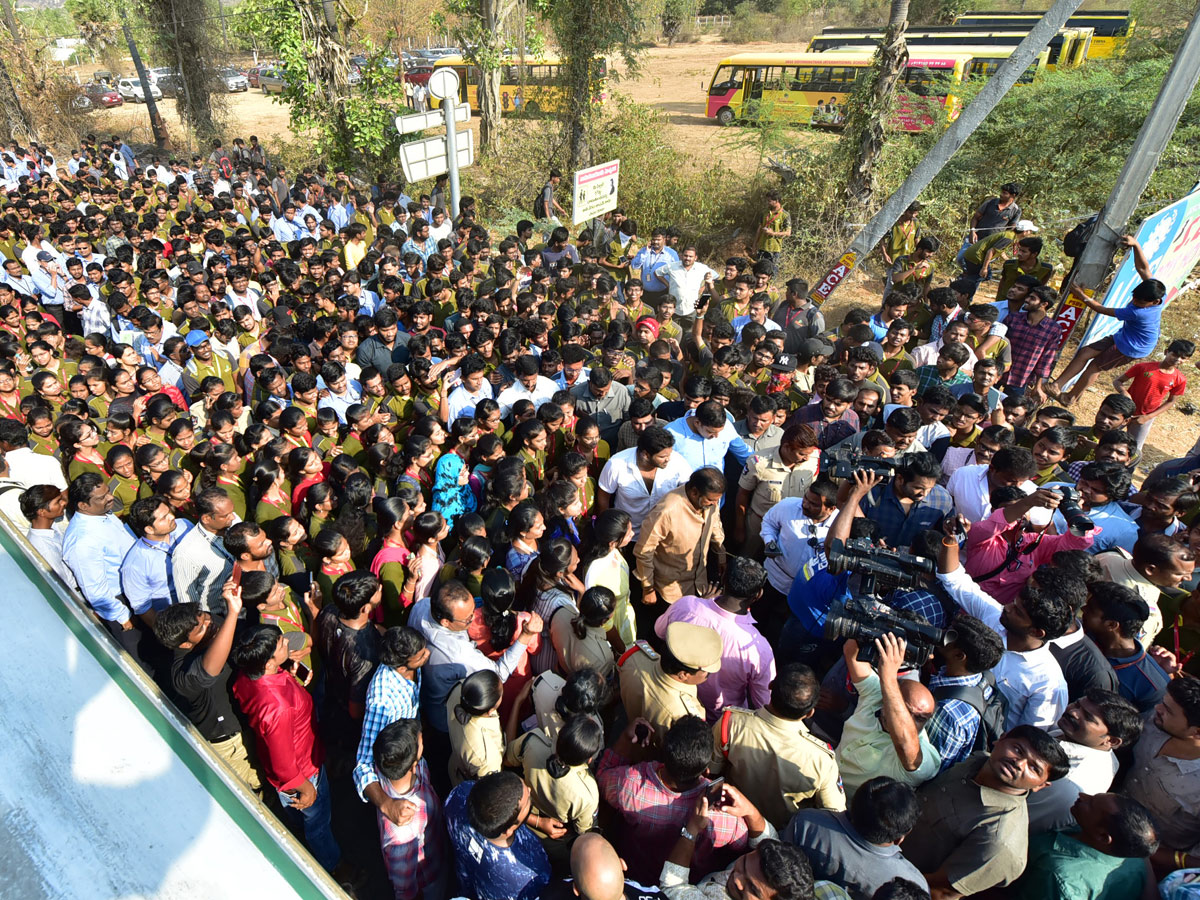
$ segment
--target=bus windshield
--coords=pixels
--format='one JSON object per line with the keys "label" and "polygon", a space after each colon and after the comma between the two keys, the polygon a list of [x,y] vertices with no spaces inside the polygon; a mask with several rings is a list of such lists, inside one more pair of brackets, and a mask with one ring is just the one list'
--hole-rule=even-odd
{"label": "bus windshield", "polygon": [[721,95],[741,87],[745,71],[740,67],[730,66],[720,66],[714,76],[709,93],[713,95]]}

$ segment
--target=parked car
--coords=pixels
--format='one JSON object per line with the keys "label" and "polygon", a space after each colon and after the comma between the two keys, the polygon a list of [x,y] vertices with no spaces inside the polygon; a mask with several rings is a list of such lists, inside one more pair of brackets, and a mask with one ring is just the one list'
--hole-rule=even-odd
{"label": "parked car", "polygon": [[[145,96],[139,79],[131,78],[122,78],[118,81],[117,89],[122,98],[130,102],[145,102]],[[162,100],[162,91],[155,85],[150,85],[151,96],[155,100]]]}
{"label": "parked car", "polygon": [[160,79],[165,76],[176,75],[175,71],[170,67],[156,67],[147,70],[148,79],[152,85],[160,85]]}
{"label": "parked car", "polygon": [[155,85],[162,93],[163,97],[170,98],[177,98],[183,91],[183,81],[181,73],[167,70],[159,73]]}
{"label": "parked car", "polygon": [[415,65],[405,70],[404,74],[405,80],[414,84],[423,84],[427,83],[434,69],[431,65]]}
{"label": "parked car", "polygon": [[261,64],[250,68],[246,75],[248,85],[253,88],[261,88],[260,81],[259,81],[261,73],[268,70],[273,67],[266,64]]}
{"label": "parked car", "polygon": [[231,67],[223,67],[217,70],[217,76],[220,84],[224,87],[227,92],[240,92],[249,90],[249,83],[247,78],[235,69]]}
{"label": "parked car", "polygon": [[278,67],[271,67],[260,72],[259,77],[259,85],[263,93],[267,94],[274,93],[282,93],[285,86],[284,72],[282,68]]}
{"label": "parked car", "polygon": [[106,84],[91,82],[82,86],[83,93],[88,97],[92,108],[110,108],[123,105],[124,101],[118,91]]}

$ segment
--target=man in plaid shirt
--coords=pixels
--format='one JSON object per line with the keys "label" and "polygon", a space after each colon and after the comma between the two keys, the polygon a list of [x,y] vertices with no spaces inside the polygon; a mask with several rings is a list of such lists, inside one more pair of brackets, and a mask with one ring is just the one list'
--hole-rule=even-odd
{"label": "man in plaid shirt", "polygon": [[1025,299],[1022,310],[1008,317],[1006,323],[1012,358],[1012,364],[1007,374],[1006,392],[1011,395],[1019,395],[1029,390],[1040,400],[1045,399],[1040,386],[1051,375],[1061,337],[1061,330],[1049,313],[1049,308],[1053,300],[1053,291],[1044,285],[1032,289]]}
{"label": "man in plaid shirt", "polygon": [[422,635],[410,627],[393,627],[386,631],[380,640],[380,660],[367,689],[364,720],[353,773],[356,790],[362,799],[373,804],[396,825],[400,824],[402,809],[386,792],[375,767],[374,749],[377,737],[385,727],[398,720],[419,718],[420,669],[431,656]]}
{"label": "man in plaid shirt", "polygon": [[424,758],[419,719],[405,718],[390,723],[379,732],[373,746],[374,769],[379,787],[400,807],[400,821],[395,821],[380,808],[378,815],[382,853],[396,900],[414,900],[444,896],[447,878],[448,844],[441,802],[430,781],[428,767]]}
{"label": "man in plaid shirt", "polygon": [[[672,725],[662,740],[662,762],[653,761],[630,765],[636,746],[649,744],[650,735],[638,741],[637,728],[654,729],[641,717],[631,722],[611,749],[606,749],[600,759],[596,777],[603,797],[622,819],[619,852],[628,865],[628,876],[636,881],[653,883],[701,794],[710,783],[704,774],[713,756],[714,742],[711,730],[698,716],[683,716]],[[694,866],[701,872],[711,871],[715,851],[724,848],[739,854],[748,848],[748,831],[743,819],[715,809],[709,814],[710,824],[696,839]]]}
{"label": "man in plaid shirt", "polygon": [[915,371],[918,379],[917,396],[923,395],[930,387],[940,385],[949,388],[963,384],[969,384],[971,380],[960,368],[971,358],[971,350],[964,344],[960,343],[944,344],[939,351],[935,364],[919,366]]}
{"label": "man in plaid shirt", "polygon": [[68,289],[68,293],[80,308],[79,315],[84,336],[98,332],[108,338],[112,337],[113,324],[111,313],[107,305],[103,300],[94,298],[87,286],[80,284],[75,284]]}
{"label": "man in plaid shirt", "polygon": [[965,700],[954,695],[965,689],[980,688],[986,700],[995,687],[984,683],[984,673],[998,664],[1005,648],[999,635],[977,618],[963,613],[955,617],[952,624],[957,636],[953,644],[935,649],[935,657],[943,664],[930,679],[929,686],[937,704],[933,715],[926,725],[926,735],[942,755],[941,772],[962,761],[972,753],[982,720],[981,713]]}

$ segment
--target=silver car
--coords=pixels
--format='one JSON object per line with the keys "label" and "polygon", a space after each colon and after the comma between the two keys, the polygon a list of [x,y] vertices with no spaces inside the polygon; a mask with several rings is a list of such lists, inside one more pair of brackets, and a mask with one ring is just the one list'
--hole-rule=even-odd
{"label": "silver car", "polygon": [[274,93],[282,93],[286,85],[284,75],[284,71],[282,67],[272,67],[261,71],[258,78],[260,87],[263,93],[267,94]]}
{"label": "silver car", "polygon": [[[121,78],[117,85],[117,90],[121,97],[129,102],[142,103],[146,102],[140,80],[135,78]],[[162,100],[162,91],[156,86],[151,83],[150,88],[151,95],[154,100]]]}
{"label": "silver car", "polygon": [[248,91],[249,87],[248,79],[242,74],[231,67],[222,67],[217,73],[220,82],[228,92],[237,92]]}

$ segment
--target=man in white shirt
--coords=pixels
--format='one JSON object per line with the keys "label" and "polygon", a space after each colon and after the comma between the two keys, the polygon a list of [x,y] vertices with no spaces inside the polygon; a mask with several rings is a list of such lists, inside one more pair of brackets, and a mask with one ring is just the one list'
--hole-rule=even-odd
{"label": "man in white shirt", "polygon": [[782,499],[770,509],[762,520],[761,535],[765,547],[765,566],[770,586],[786,599],[796,576],[810,561],[817,560],[821,569],[826,565],[823,548],[837,511],[837,486],[827,478],[819,478],[810,485],[803,498],[790,497]]}
{"label": "man in white shirt", "polygon": [[1076,825],[1071,808],[1081,793],[1092,795],[1108,792],[1119,767],[1115,750],[1135,743],[1142,732],[1142,721],[1136,706],[1115,692],[1093,689],[1068,706],[1051,734],[1057,738],[1069,761],[1070,771],[1066,777],[1049,783],[1042,789],[1027,796],[1030,834],[1063,830]]}
{"label": "man in white shirt", "polygon": [[322,366],[318,386],[327,391],[328,396],[322,396],[318,403],[318,408],[326,407],[334,410],[342,424],[346,424],[346,412],[353,405],[361,402],[361,385],[356,381],[349,378],[344,367],[337,363],[330,361]]}
{"label": "man in white shirt", "polygon": [[473,417],[478,403],[485,399],[493,399],[492,386],[484,376],[485,362],[478,354],[472,353],[463,358],[459,370],[461,382],[448,397],[448,416],[447,421],[451,422],[458,418],[468,418]]}
{"label": "man in white shirt", "polygon": [[540,374],[540,367],[537,357],[530,355],[524,355],[518,358],[514,366],[516,382],[504,389],[496,399],[500,407],[501,417],[506,419],[510,416],[513,405],[520,399],[528,399],[538,408],[550,401],[559,388],[554,381]]}
{"label": "man in white shirt", "polygon": [[694,316],[697,299],[704,288],[712,285],[716,276],[715,271],[706,265],[698,262],[696,248],[689,246],[684,249],[680,260],[668,262],[659,266],[656,273],[666,282],[670,296],[676,300],[676,318],[687,319]]}
{"label": "man in white shirt", "polygon": [[979,464],[964,466],[956,470],[948,481],[946,487],[953,498],[956,510],[972,523],[980,522],[992,513],[991,494],[996,488],[1016,486],[1027,494],[1033,493],[1036,487],[1031,480],[1038,472],[1031,451],[1020,447],[1005,447],[996,453],[988,465]]}
{"label": "man in white shirt", "polygon": [[[938,579],[954,601],[965,611],[984,622],[1004,639],[1006,648],[999,662],[992,670],[996,683],[1008,702],[1007,729],[1026,723],[1045,729],[1055,724],[1067,706],[1067,687],[1061,668],[1052,653],[1049,642],[1065,633],[1073,619],[1073,611],[1065,600],[1028,583],[1011,605],[1003,606],[981,589],[960,564],[958,543],[952,536],[943,539],[938,562]],[[960,517],[955,520],[948,516],[946,529],[952,529],[956,520],[966,528],[968,523]]]}
{"label": "man in white shirt", "polygon": [[54,457],[35,453],[28,445],[28,430],[19,420],[8,418],[0,418],[0,450],[4,455],[9,471],[8,477],[26,487],[41,484],[50,484],[64,490],[68,487],[61,466]]}
{"label": "man in white shirt", "polygon": [[679,454],[673,451],[674,438],[666,429],[651,425],[639,436],[637,446],[616,453],[608,461],[601,472],[596,499],[597,514],[613,506],[631,515],[634,538],[638,537],[642,521],[666,494],[685,483],[693,471],[692,466]]}

